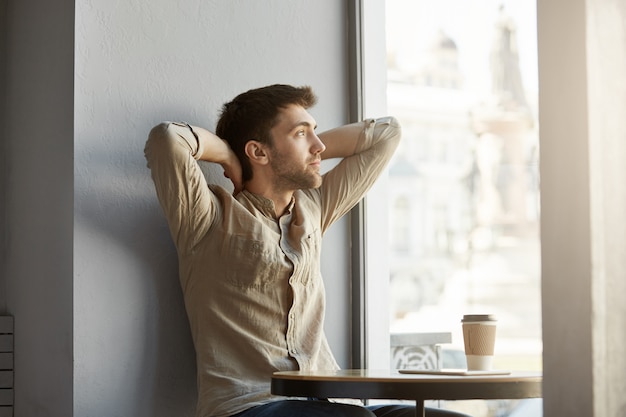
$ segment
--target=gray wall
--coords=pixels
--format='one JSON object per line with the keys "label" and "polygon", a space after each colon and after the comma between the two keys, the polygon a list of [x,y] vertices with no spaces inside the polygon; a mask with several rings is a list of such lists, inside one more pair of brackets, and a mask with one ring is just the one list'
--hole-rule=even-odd
{"label": "gray wall", "polygon": [[[7,309],[6,302],[6,271],[5,267],[6,261],[7,227],[6,206],[5,202],[7,198],[6,189],[6,180],[8,172],[7,167],[7,155],[8,151],[6,147],[5,132],[0,129],[0,315],[5,314]],[[6,60],[7,56],[6,51],[6,30],[0,29],[0,97],[6,97]],[[0,0],[0,28],[7,28],[6,14],[7,4],[5,0]],[[6,126],[6,119],[7,101],[3,99],[0,102],[0,126]]]}
{"label": "gray wall", "polygon": [[2,125],[2,140],[6,153],[5,182],[6,240],[4,272],[6,277],[7,311],[15,317],[15,388],[16,416],[72,416],[72,366],[73,216],[73,82],[73,32],[74,24],[73,1],[39,1],[6,1],[6,26],[1,27],[7,38],[4,86],[6,93],[6,124]]}
{"label": "gray wall", "polygon": [[[193,414],[196,396],[194,355],[177,276],[176,256],[145,165],[143,148],[148,130],[161,120],[183,120],[213,129],[221,104],[243,90],[276,82],[313,85],[321,100],[312,112],[322,130],[348,121],[347,34],[346,3],[334,0],[301,1],[249,1],[83,0],[69,1],[25,0],[7,3],[7,57],[8,120],[2,143],[8,147],[6,186],[7,234],[6,265],[7,309],[16,322],[16,416],[181,416]],[[325,240],[323,273],[327,282],[332,326],[327,326],[330,340],[342,365],[349,362],[348,227],[345,220],[332,228]]]}

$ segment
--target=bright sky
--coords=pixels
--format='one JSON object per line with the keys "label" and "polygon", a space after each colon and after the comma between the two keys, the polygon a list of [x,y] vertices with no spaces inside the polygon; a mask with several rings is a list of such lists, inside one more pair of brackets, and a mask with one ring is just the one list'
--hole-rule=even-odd
{"label": "bright sky", "polygon": [[387,14],[387,39],[389,51],[396,51],[399,64],[411,68],[419,65],[420,52],[428,46],[440,28],[455,41],[459,49],[460,66],[466,78],[466,85],[481,91],[490,90],[489,53],[493,37],[494,25],[500,5],[504,5],[505,10],[517,25],[517,37],[520,63],[524,85],[527,90],[537,91],[536,2],[529,0],[386,0]]}

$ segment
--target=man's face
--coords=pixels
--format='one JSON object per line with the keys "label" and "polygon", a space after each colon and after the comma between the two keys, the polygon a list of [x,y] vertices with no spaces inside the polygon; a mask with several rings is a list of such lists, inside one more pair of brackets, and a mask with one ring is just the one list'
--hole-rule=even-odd
{"label": "man's face", "polygon": [[326,148],[315,132],[316,124],[315,120],[303,107],[296,105],[291,105],[281,110],[278,116],[278,122],[270,131],[272,138],[272,145],[269,149],[269,162],[274,174],[274,185],[277,190],[290,191],[298,189],[318,188],[322,181],[320,170],[321,154]]}

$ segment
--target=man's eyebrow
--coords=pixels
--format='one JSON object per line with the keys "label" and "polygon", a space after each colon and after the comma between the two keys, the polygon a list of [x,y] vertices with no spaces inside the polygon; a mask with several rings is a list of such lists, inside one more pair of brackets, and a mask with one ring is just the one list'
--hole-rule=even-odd
{"label": "man's eyebrow", "polygon": [[314,130],[317,129],[317,124],[314,125],[308,121],[304,121],[304,120],[294,124],[291,130],[297,129],[299,127],[303,127],[301,126],[308,127],[312,127]]}

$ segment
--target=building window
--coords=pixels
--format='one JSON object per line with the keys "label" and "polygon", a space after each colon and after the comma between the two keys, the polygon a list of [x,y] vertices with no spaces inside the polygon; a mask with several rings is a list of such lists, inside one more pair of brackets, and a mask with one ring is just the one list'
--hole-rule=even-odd
{"label": "building window", "polygon": [[[486,0],[450,0],[444,1],[386,0],[387,94],[388,113],[397,117],[403,126],[403,141],[389,168],[389,185],[385,189],[389,203],[389,304],[389,332],[452,332],[452,343],[443,347],[444,367],[465,367],[460,322],[463,313],[493,313],[499,317],[495,366],[502,369],[542,370],[538,157],[536,15],[534,2],[504,2],[500,5]],[[518,403],[482,402],[482,410],[466,408],[467,413],[476,416],[507,415]],[[375,314],[381,305],[367,305],[370,314]],[[451,408],[466,406],[457,401]],[[476,401],[466,407],[477,407]]]}

